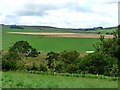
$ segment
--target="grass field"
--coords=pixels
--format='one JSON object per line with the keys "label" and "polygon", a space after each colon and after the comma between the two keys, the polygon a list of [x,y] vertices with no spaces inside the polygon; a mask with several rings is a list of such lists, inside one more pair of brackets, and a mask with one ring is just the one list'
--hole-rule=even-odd
{"label": "grass field", "polygon": [[118,81],[112,81],[104,79],[99,79],[95,78],[97,79],[87,78],[78,77],[70,76],[72,77],[57,75],[55,76],[47,74],[34,74],[19,72],[3,72],[2,75],[3,75],[2,80],[2,87],[5,88],[117,88],[118,86]]}
{"label": "grass field", "polygon": [[[99,40],[95,38],[66,38],[50,37],[39,36],[25,35],[18,35],[5,33],[7,32],[10,31],[8,32],[13,31],[18,31],[20,30],[5,28],[3,28],[3,43],[2,41],[3,46],[3,50],[8,50],[10,46],[11,46],[17,41],[21,40],[25,40],[29,42],[33,47],[38,49],[40,51],[44,52],[53,51],[57,51],[57,52],[65,50],[72,50],[81,51],[94,50],[93,44],[94,44]],[[29,31],[31,32],[34,30],[30,29]],[[27,30],[28,32],[28,29]]]}
{"label": "grass field", "polygon": [[[111,30],[105,31],[85,31],[87,32],[78,31],[66,30],[62,31],[61,29],[53,29],[49,28],[43,29],[27,28],[23,29],[11,29],[8,27],[3,27],[2,38],[3,50],[7,51],[11,45],[12,46],[16,41],[24,40],[29,42],[32,47],[33,47],[40,51],[45,52],[54,51],[58,52],[66,50],[75,50],[80,52],[84,52],[90,50],[94,50],[93,44],[95,44],[99,41],[98,40],[97,38],[74,38],[56,37],[48,37],[42,36],[28,35],[10,34],[6,32],[44,32],[67,32],[86,33],[95,33],[100,32],[104,34],[107,32],[111,32],[115,29]],[[116,81],[106,79],[94,78],[79,77],[69,76],[70,77],[66,76],[56,75],[55,76],[50,74],[33,74],[26,72],[3,72],[2,75],[2,82],[3,88],[116,88],[118,87],[118,83],[117,79]],[[24,62],[35,62],[39,64],[39,63],[44,62],[44,58],[46,57],[46,53],[42,53],[38,58],[34,59],[25,59]]]}

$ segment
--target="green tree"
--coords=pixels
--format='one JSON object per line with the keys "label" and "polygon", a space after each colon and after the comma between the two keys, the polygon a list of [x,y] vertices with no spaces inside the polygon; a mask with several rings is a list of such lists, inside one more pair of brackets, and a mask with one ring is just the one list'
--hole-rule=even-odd
{"label": "green tree", "polygon": [[37,57],[39,53],[40,54],[41,53],[36,50],[37,49],[32,48],[29,54],[28,55],[28,56],[33,57]]}
{"label": "green tree", "polygon": [[20,41],[16,42],[11,48],[10,46],[9,53],[15,53],[19,55],[27,56],[32,57],[37,57],[39,53],[40,55],[40,52],[39,52],[35,49],[31,47],[33,46],[29,45],[30,44],[26,41]]}
{"label": "green tree", "polygon": [[116,32],[114,32],[114,37],[111,39],[104,39],[104,36],[101,36],[99,40],[101,41],[96,45],[94,45],[95,48],[95,52],[98,52],[104,55],[108,55],[118,58],[119,56],[118,55],[119,53],[118,49],[119,51],[118,47],[119,49],[118,40],[118,36]]}
{"label": "green tree", "polygon": [[27,41],[20,41],[16,42],[11,48],[10,46],[9,52],[13,52],[22,53],[27,53],[31,50],[29,49],[33,49],[32,48]]}

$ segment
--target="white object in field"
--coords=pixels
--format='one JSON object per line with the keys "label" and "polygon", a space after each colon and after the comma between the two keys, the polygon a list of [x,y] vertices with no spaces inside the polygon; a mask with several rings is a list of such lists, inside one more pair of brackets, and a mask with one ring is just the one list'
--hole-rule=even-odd
{"label": "white object in field", "polygon": [[94,51],[86,51],[87,54],[94,53]]}

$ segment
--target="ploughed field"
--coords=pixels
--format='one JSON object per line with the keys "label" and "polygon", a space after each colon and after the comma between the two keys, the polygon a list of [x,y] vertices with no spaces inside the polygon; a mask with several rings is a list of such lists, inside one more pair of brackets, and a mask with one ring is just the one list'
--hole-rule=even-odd
{"label": "ploughed field", "polygon": [[[88,34],[74,33],[58,33],[44,32],[7,32],[10,34],[16,34],[29,35],[37,35],[42,36],[55,37],[69,37],[72,38],[70,37],[75,38],[100,38],[100,35],[98,34]],[[105,35],[105,38],[113,38],[113,35]]]}

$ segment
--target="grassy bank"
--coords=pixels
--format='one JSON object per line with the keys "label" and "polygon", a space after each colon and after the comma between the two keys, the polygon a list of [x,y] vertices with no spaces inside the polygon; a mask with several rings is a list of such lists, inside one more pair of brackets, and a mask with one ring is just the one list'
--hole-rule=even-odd
{"label": "grassy bank", "polygon": [[3,72],[2,75],[3,76],[2,79],[2,84],[3,86],[1,87],[8,88],[19,88],[17,87],[22,88],[20,87],[25,88],[29,88],[27,87],[32,88],[117,88],[118,86],[117,81],[107,80],[106,79],[90,78],[74,77],[63,76],[59,75],[54,75],[56,76],[49,74],[33,74],[22,72]]}

